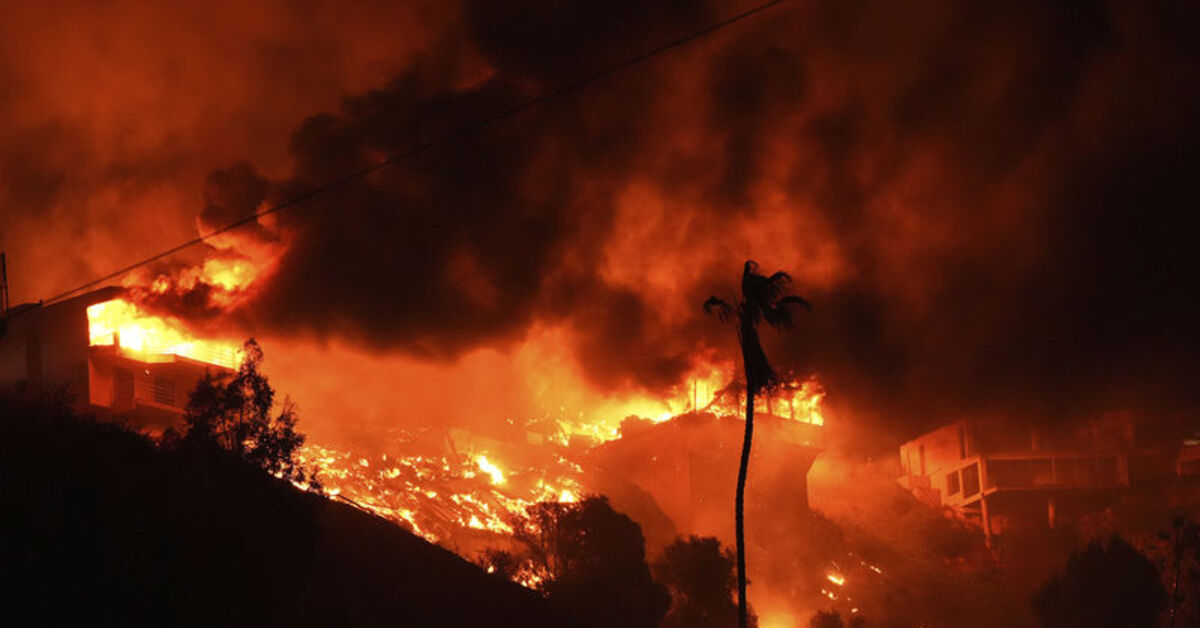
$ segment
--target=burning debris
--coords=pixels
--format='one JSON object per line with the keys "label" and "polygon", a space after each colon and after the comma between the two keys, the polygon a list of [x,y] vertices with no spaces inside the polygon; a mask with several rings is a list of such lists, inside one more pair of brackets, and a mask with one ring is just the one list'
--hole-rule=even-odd
{"label": "burning debris", "polygon": [[[522,515],[530,506],[543,502],[570,503],[604,485],[596,481],[594,446],[621,443],[622,429],[632,430],[636,438],[644,440],[647,427],[665,428],[688,423],[703,415],[722,422],[734,421],[737,415],[726,396],[716,395],[706,406],[715,412],[698,415],[628,419],[615,432],[603,426],[609,421],[602,419],[593,424],[578,422],[559,426],[547,435],[530,438],[518,434],[508,441],[471,438],[469,434],[400,432],[393,435],[383,449],[389,452],[365,457],[348,450],[308,444],[300,456],[316,470],[327,493],[406,526],[431,541],[468,553],[488,538],[495,542],[512,533],[511,518]],[[783,389],[776,406],[802,410],[795,423],[814,427],[822,426],[819,384],[813,379]],[[797,432],[786,437],[814,444],[820,438],[816,433]],[[698,450],[702,445],[679,443],[662,452]],[[768,416],[767,421],[791,423],[793,419]],[[487,441],[489,449],[478,449],[473,440]],[[529,422],[532,429],[546,430],[542,422]],[[766,429],[769,436],[776,427],[771,423]],[[455,445],[455,434],[464,442]]]}
{"label": "burning debris", "polygon": [[[368,457],[315,444],[306,446],[299,455],[303,463],[315,470],[326,494],[395,522],[432,542],[457,550],[472,558],[471,552],[489,543],[503,542],[512,533],[511,518],[523,513],[527,507],[540,502],[574,502],[578,497],[581,485],[580,469],[559,456],[549,455],[543,458],[544,466],[504,469],[489,460],[487,455],[410,455],[384,454]],[[414,450],[414,440],[395,443],[397,450]]]}

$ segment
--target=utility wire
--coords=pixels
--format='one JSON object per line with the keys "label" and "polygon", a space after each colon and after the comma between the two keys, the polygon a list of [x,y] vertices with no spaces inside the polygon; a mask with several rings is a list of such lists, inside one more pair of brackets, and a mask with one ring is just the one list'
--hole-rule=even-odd
{"label": "utility wire", "polygon": [[255,221],[260,218],[287,209],[326,192],[343,186],[397,163],[419,155],[444,142],[479,132],[523,111],[573,92],[615,73],[677,47],[694,41],[780,4],[786,0],[770,0],[684,36],[643,52],[624,61],[500,111],[468,125],[445,132],[399,153],[394,154],[373,165],[353,171],[281,202],[132,264],[126,266],[45,300],[43,304],[50,304],[87,289],[119,277],[131,271],[164,258]]}

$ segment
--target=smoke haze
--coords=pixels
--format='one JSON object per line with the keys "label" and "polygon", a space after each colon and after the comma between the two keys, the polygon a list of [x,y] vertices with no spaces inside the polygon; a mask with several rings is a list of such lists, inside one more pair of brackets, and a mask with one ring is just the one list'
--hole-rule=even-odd
{"label": "smoke haze", "polygon": [[[402,404],[437,372],[446,395],[418,405],[499,418],[538,406],[516,392],[540,364],[513,357],[554,354],[590,399],[658,393],[679,385],[697,363],[734,356],[733,330],[703,316],[699,304],[713,292],[732,299],[743,260],[793,273],[795,290],[815,305],[793,334],[768,334],[768,353],[780,368],[819,373],[834,404],[879,433],[904,436],[959,412],[1011,409],[1054,417],[1125,405],[1172,409],[1197,402],[1196,230],[1183,228],[1200,198],[1196,6],[1177,3],[1093,3],[1076,6],[907,2],[886,4],[792,3],[415,157],[215,241],[209,255],[272,255],[272,267],[235,317],[247,332],[289,344],[285,379],[299,388],[320,377],[354,386],[359,366],[412,385],[371,405]],[[739,3],[601,2],[566,9],[557,3],[355,3],[160,4],[129,1],[99,5],[66,2],[3,8],[0,43],[0,243],[10,256],[15,301],[42,298],[234,219],[509,107],[746,8]],[[507,373],[482,401],[462,402],[452,392],[487,379],[480,359]],[[353,361],[334,376],[325,365]]]}

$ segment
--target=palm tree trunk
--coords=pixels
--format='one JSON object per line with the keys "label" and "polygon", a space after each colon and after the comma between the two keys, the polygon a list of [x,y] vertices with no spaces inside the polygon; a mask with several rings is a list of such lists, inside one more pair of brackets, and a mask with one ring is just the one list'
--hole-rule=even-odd
{"label": "palm tree trunk", "polygon": [[748,610],[744,526],[744,497],[753,433],[753,421],[755,392],[753,386],[747,385],[746,417],[744,437],[739,469],[735,501],[736,538],[738,589],[739,628],[748,628]]}

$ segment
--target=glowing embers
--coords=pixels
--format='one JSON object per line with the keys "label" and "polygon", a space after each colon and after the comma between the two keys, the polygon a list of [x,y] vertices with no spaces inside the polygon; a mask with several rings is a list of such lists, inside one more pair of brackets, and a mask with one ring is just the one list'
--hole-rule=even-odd
{"label": "glowing embers", "polygon": [[560,456],[550,455],[539,466],[503,469],[493,455],[415,455],[397,456],[385,454],[368,459],[343,451],[311,444],[301,450],[302,461],[316,469],[326,494],[403,525],[428,540],[458,549],[470,534],[512,536],[512,517],[523,515],[529,506],[543,501],[573,502],[578,500],[580,468]]}
{"label": "glowing embers", "polygon": [[191,336],[180,322],[172,318],[148,315],[135,304],[123,299],[116,299],[88,306],[87,311],[90,346],[113,346],[137,359],[149,362],[156,361],[163,356],[178,356],[227,368],[235,368],[240,358],[240,349],[231,344],[197,339]]}
{"label": "glowing embers", "polygon": [[505,484],[505,477],[502,469],[493,463],[489,461],[485,455],[480,455],[476,457],[475,461],[479,469],[490,475],[493,485],[501,485]]}
{"label": "glowing embers", "polygon": [[[820,593],[831,601],[845,604],[849,609],[851,615],[859,613],[859,608],[853,604],[854,598],[851,594],[851,589],[848,578],[836,562],[829,565],[832,569],[825,574],[825,580],[835,586],[828,588],[823,587],[819,588]],[[856,558],[851,554],[847,554],[847,565],[858,573],[861,579],[869,579],[868,576],[883,574],[883,570],[871,564]]]}

